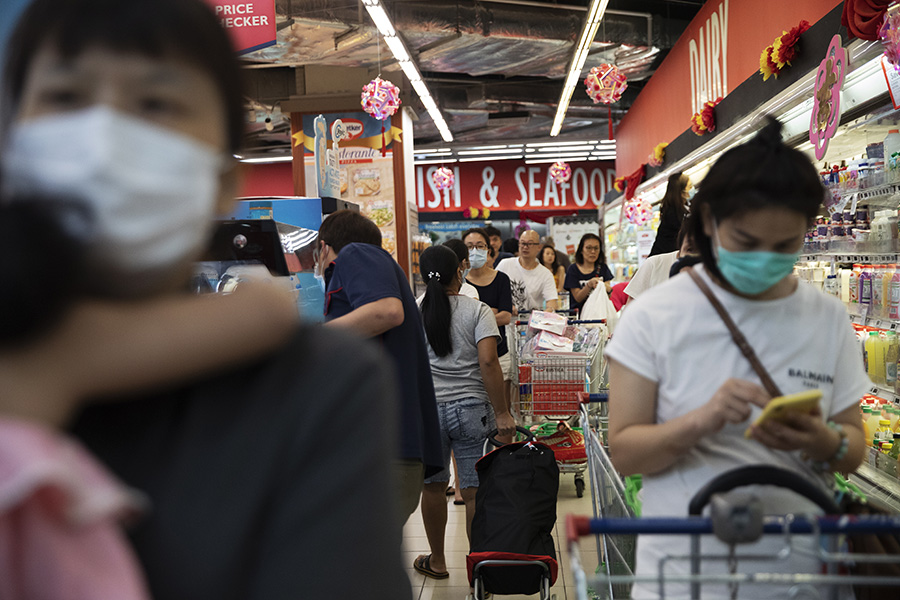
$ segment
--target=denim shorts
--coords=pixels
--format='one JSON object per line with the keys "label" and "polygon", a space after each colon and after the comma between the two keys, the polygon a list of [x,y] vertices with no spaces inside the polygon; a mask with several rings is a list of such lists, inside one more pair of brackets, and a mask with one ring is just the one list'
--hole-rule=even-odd
{"label": "denim shorts", "polygon": [[484,444],[489,433],[496,428],[494,412],[490,403],[476,397],[437,403],[440,426],[444,469],[424,481],[427,483],[450,482],[450,454],[452,450],[457,462],[460,489],[479,487],[479,479],[474,465],[482,457]]}

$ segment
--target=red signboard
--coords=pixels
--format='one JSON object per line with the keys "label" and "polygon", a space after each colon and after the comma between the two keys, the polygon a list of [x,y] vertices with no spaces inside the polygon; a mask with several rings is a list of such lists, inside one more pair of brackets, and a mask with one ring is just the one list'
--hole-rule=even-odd
{"label": "red signboard", "polygon": [[205,0],[213,9],[222,26],[227,30],[238,54],[244,54],[276,44],[275,0]]}
{"label": "red signboard", "polygon": [[805,20],[814,24],[839,4],[838,0],[707,0],[628,110],[617,130],[617,170],[625,174],[634,172],[647,158],[658,143],[671,141],[690,127],[690,119],[703,101],[725,96],[758,70],[760,53],[780,35]]}
{"label": "red signboard", "polygon": [[602,204],[604,195],[612,189],[615,173],[611,161],[571,162],[572,176],[569,182],[557,185],[549,175],[549,168],[552,163],[528,164],[520,160],[503,160],[447,164],[455,173],[454,189],[441,191],[433,184],[432,175],[441,165],[416,166],[416,184],[418,208],[421,213],[462,211],[470,207],[487,208],[493,211],[533,211],[566,209],[579,210],[595,209]]}

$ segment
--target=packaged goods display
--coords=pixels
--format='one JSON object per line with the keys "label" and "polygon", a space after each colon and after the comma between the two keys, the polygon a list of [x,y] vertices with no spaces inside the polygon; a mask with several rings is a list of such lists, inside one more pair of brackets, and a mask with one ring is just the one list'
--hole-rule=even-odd
{"label": "packaged goods display", "polygon": [[867,448],[864,462],[870,467],[893,478],[897,478],[900,471],[897,464],[900,457],[900,407],[879,397],[872,395],[867,395],[860,401],[860,414],[863,426]]}

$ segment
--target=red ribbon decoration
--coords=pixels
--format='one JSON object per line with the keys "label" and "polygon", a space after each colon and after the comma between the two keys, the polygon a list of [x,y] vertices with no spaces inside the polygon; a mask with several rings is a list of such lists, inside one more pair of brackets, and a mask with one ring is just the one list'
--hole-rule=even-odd
{"label": "red ribbon decoration", "polygon": [[863,40],[874,41],[878,39],[878,34],[885,13],[892,0],[845,0],[843,10],[841,22],[849,30],[850,34]]}
{"label": "red ribbon decoration", "polygon": [[644,180],[646,169],[646,164],[641,164],[637,170],[625,178],[626,187],[625,190],[625,199],[630,200],[634,198],[637,186]]}
{"label": "red ribbon decoration", "polygon": [[613,141],[614,137],[613,124],[611,110],[611,106],[608,106],[608,139]]}

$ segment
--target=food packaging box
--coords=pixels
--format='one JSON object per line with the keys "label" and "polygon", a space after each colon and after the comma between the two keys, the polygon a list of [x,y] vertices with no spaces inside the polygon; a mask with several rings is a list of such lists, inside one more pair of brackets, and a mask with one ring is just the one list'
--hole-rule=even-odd
{"label": "food packaging box", "polygon": [[559,335],[564,335],[567,325],[567,319],[564,315],[560,315],[552,312],[533,311],[529,323],[529,328],[533,330],[546,331]]}
{"label": "food packaging box", "polygon": [[541,331],[537,338],[536,348],[539,350],[557,352],[573,352],[574,340],[546,331]]}

